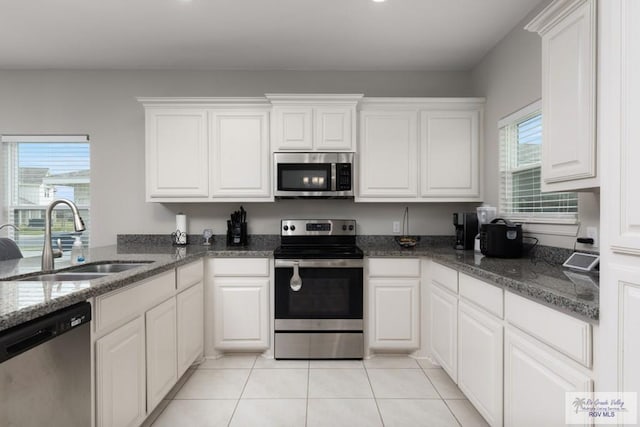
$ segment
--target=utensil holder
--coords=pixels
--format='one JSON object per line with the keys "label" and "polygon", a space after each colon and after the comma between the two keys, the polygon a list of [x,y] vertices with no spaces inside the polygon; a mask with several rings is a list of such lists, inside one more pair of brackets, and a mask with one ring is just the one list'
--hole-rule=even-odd
{"label": "utensil holder", "polygon": [[248,241],[247,234],[247,222],[236,223],[232,223],[229,219],[227,222],[227,246],[246,246]]}

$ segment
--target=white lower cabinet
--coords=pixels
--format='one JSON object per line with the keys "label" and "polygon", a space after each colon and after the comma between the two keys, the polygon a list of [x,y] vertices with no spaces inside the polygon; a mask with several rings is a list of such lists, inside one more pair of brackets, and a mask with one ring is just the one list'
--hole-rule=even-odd
{"label": "white lower cabinet", "polygon": [[269,347],[268,332],[269,328],[268,313],[268,288],[269,280],[265,278],[221,278],[216,280],[215,287],[215,294],[214,315],[216,328],[215,337],[215,346],[219,349],[232,350],[263,350]]}
{"label": "white lower cabinet", "polygon": [[431,337],[432,353],[435,358],[456,384],[458,379],[457,362],[457,339],[458,327],[457,323],[458,299],[456,295],[449,291],[432,282],[430,300],[430,319],[429,324]]}
{"label": "white lower cabinet", "polygon": [[459,302],[458,319],[458,386],[491,426],[502,426],[503,403],[503,325],[501,320],[475,307],[461,298]]}
{"label": "white lower cabinet", "polygon": [[593,383],[590,377],[567,361],[565,357],[551,349],[547,348],[536,340],[508,325],[505,332],[504,401],[504,425],[516,427],[565,426],[565,392],[588,392],[593,390]]}
{"label": "white lower cabinet", "polygon": [[420,280],[404,278],[392,279],[375,278],[369,280],[370,297],[369,297],[371,318],[369,334],[369,348],[374,349],[391,349],[414,350],[419,347],[419,292]]}
{"label": "white lower cabinet", "polygon": [[96,341],[96,387],[97,401],[96,408],[97,418],[96,423],[98,427],[117,426],[121,427],[138,426],[146,416],[145,399],[145,333],[144,318],[140,316]]}
{"label": "white lower cabinet", "polygon": [[146,312],[146,349],[147,371],[147,409],[150,413],[155,407],[170,390],[177,381],[177,340],[176,317],[176,299],[173,297],[156,307]]}
{"label": "white lower cabinet", "polygon": [[270,314],[269,310],[270,280],[270,260],[266,258],[220,258],[210,260],[210,268],[213,273],[213,303],[210,307],[213,311],[213,346],[215,350],[230,351],[234,350],[243,351],[261,351],[269,348]]}
{"label": "white lower cabinet", "polygon": [[[97,297],[95,301],[95,320],[96,330],[93,336],[96,357],[95,371],[96,427],[129,427],[139,426],[171,389],[186,370],[203,352],[203,265],[200,260],[190,264],[166,272]],[[182,290],[176,296],[176,288]]]}
{"label": "white lower cabinet", "polygon": [[182,376],[193,362],[203,353],[204,325],[204,286],[201,279],[197,284],[179,293],[176,298],[177,308],[177,370],[178,378]]}
{"label": "white lower cabinet", "polygon": [[367,287],[366,292],[368,304],[367,322],[368,326],[368,347],[373,350],[387,350],[410,351],[417,350],[420,346],[420,258],[369,258],[367,265]]}

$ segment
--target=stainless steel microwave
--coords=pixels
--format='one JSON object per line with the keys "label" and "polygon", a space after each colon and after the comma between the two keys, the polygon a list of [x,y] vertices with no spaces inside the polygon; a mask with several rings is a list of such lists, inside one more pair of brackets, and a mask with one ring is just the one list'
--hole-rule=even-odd
{"label": "stainless steel microwave", "polygon": [[303,198],[307,197],[326,198],[349,198],[354,197],[354,153],[350,152],[276,152],[274,156],[275,190],[274,195],[279,198]]}

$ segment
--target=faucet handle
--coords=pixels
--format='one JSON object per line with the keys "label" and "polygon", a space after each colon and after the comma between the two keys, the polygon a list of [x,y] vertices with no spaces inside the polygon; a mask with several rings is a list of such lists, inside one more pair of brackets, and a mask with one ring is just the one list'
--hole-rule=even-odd
{"label": "faucet handle", "polygon": [[59,237],[56,242],[57,244],[57,249],[53,249],[52,251],[54,259],[55,258],[61,258],[63,254],[62,243],[61,245],[61,240]]}

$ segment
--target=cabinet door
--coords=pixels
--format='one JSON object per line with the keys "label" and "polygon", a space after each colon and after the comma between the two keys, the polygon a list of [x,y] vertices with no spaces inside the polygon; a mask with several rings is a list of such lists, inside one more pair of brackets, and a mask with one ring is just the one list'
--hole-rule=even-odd
{"label": "cabinet door", "polygon": [[457,321],[458,301],[456,295],[432,283],[431,287],[430,310],[431,315],[429,324],[432,343],[432,353],[436,360],[442,365],[443,369],[447,372],[454,382],[458,382],[457,369]]}
{"label": "cabinet door", "polygon": [[591,379],[566,362],[562,355],[544,347],[542,344],[508,326],[505,333],[504,400],[504,423],[505,427],[565,426],[565,392],[592,392],[593,385]]}
{"label": "cabinet door", "polygon": [[355,112],[355,107],[319,107],[314,109],[314,149],[320,151],[354,151],[355,139],[355,129],[353,119]]}
{"label": "cabinet door", "polygon": [[147,408],[150,413],[155,407],[171,389],[177,380],[176,301],[173,297],[163,303],[146,312],[146,345],[147,367]]}
{"label": "cabinet door", "polygon": [[212,197],[217,198],[268,198],[271,193],[271,186],[269,165],[268,112],[252,111],[216,111],[211,113],[210,129],[211,133],[212,161]]}
{"label": "cabinet door", "polygon": [[479,199],[480,195],[479,150],[479,141],[480,135],[478,111],[423,111],[421,115],[421,125],[420,129],[421,141],[421,196],[427,197]]}
{"label": "cabinet door", "polygon": [[542,36],[542,84],[543,118],[542,177],[543,191],[579,189],[586,187],[578,181],[568,185],[560,186],[562,182],[589,179],[596,177],[596,125],[595,90],[596,29],[595,0],[588,0],[569,14]]}
{"label": "cabinet door", "polygon": [[369,341],[371,349],[386,349],[413,350],[419,348],[419,306],[420,302],[419,291],[419,279],[376,279],[369,279],[369,287],[371,294],[369,298],[370,310],[370,320]]}
{"label": "cabinet door", "polygon": [[193,362],[203,353],[204,325],[204,291],[203,282],[200,282],[183,291],[177,295],[177,327],[178,335],[177,339],[178,347],[178,377],[182,376]]}
{"label": "cabinet door", "polygon": [[313,107],[294,107],[274,106],[272,112],[273,116],[272,123],[272,151],[289,150],[299,150],[310,151],[313,147],[313,125],[312,121],[313,115]]}
{"label": "cabinet door", "polygon": [[358,166],[360,170],[360,188],[359,197],[364,198],[416,198],[418,181],[417,170],[417,111],[361,111],[360,116],[360,143],[359,147],[360,159]]}
{"label": "cabinet door", "polygon": [[139,426],[145,416],[145,351],[144,322],[143,317],[139,317],[96,341],[96,401],[97,427],[118,426]]}
{"label": "cabinet door", "polygon": [[458,320],[458,386],[491,426],[502,426],[503,404],[503,326],[497,318],[477,309],[465,301],[461,299],[459,303]]}
{"label": "cabinet door", "polygon": [[146,192],[148,201],[165,198],[207,198],[209,193],[208,182],[208,146],[206,110],[194,109],[147,109],[146,114]]}
{"label": "cabinet door", "polygon": [[269,347],[268,331],[270,318],[268,298],[269,278],[236,278],[216,277],[214,283],[214,316],[215,320],[214,345],[216,349],[233,350],[263,350]]}

